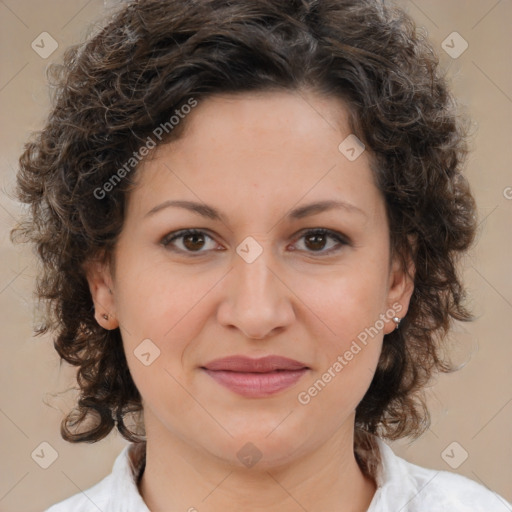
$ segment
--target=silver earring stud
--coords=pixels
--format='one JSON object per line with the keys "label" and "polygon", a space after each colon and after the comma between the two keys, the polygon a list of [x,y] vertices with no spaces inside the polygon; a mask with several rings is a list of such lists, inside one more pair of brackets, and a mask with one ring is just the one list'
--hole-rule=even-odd
{"label": "silver earring stud", "polygon": [[109,316],[108,314],[104,314],[102,315],[105,320],[108,320]]}
{"label": "silver earring stud", "polygon": [[392,319],[395,324],[396,324],[396,328],[398,328],[401,321],[402,320],[398,317],[393,317]]}

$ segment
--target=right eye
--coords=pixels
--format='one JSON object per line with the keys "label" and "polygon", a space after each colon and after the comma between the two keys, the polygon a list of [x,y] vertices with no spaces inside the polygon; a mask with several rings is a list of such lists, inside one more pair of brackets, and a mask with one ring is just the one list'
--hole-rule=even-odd
{"label": "right eye", "polygon": [[[181,252],[186,254],[201,253],[207,252],[207,250],[202,250],[208,239],[213,241],[213,238],[211,237],[204,231],[196,229],[188,229],[170,233],[161,240],[161,244],[165,247],[176,252]],[[213,247],[209,250],[215,250]],[[175,241],[179,241],[178,245]]]}

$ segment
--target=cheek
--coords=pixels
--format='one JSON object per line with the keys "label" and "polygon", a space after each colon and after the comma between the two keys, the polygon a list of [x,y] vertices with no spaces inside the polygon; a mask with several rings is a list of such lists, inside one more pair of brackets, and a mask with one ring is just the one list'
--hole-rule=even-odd
{"label": "cheek", "polygon": [[126,340],[131,344],[148,337],[152,338],[158,344],[163,344],[169,338],[181,337],[181,333],[188,333],[189,337],[197,323],[197,312],[201,310],[201,302],[218,280],[218,276],[211,273],[199,273],[190,269],[179,270],[168,264],[156,262],[149,266],[132,261],[125,264],[124,268],[129,269],[124,275],[128,277],[120,279],[116,301],[116,309],[119,321],[124,325],[127,336]]}
{"label": "cheek", "polygon": [[386,309],[386,276],[382,266],[369,266],[362,262],[344,268],[320,280],[317,276],[310,279],[303,279],[298,293],[302,297],[306,297],[305,303],[310,309],[324,324],[326,333],[330,333],[329,339],[334,347],[340,349],[366,329],[374,326],[379,317]]}
{"label": "cheek", "polygon": [[118,279],[116,283],[116,314],[120,324],[120,329],[128,365],[136,386],[144,397],[151,396],[157,387],[172,385],[172,375],[176,373],[176,365],[180,365],[183,353],[191,336],[196,337],[199,323],[194,306],[208,288],[208,281],[198,280],[191,281],[178,272],[169,273],[162,265],[149,266],[132,261],[125,260],[118,267]]}
{"label": "cheek", "polygon": [[162,265],[142,266],[137,267],[132,261],[129,279],[120,279],[117,289],[120,298],[116,305],[123,343],[129,369],[136,386],[143,398],[144,404],[158,416],[163,410],[172,417],[183,415],[189,407],[193,410],[193,403],[185,389],[190,386],[183,373],[183,356],[190,347],[190,341],[199,337],[201,326],[201,300],[213,285],[212,279],[192,279],[174,269],[172,273]]}
{"label": "cheek", "polygon": [[318,279],[310,283],[303,281],[303,294],[309,290],[308,306],[322,322],[313,322],[321,325],[315,333],[316,371],[301,389],[305,393],[299,403],[312,405],[312,409],[318,408],[318,413],[331,407],[342,412],[355,408],[364,395],[370,384],[380,355],[383,337],[383,322],[380,315],[386,311],[384,304],[386,280],[381,268],[365,266],[363,271],[354,266],[324,281],[322,287],[318,286]]}

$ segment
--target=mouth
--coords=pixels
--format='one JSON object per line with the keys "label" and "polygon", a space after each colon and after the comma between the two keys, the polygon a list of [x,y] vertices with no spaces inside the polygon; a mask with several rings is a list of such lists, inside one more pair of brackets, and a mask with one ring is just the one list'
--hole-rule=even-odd
{"label": "mouth", "polygon": [[256,398],[270,396],[286,389],[297,383],[310,369],[306,364],[295,360],[278,356],[269,356],[258,359],[254,359],[243,356],[233,356],[212,361],[201,368],[204,372],[221,385],[242,396]]}

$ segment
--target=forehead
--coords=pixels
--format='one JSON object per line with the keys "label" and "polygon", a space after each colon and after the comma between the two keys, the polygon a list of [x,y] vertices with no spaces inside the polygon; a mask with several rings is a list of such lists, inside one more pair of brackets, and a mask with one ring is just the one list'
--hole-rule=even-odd
{"label": "forehead", "polygon": [[340,99],[301,92],[265,92],[230,95],[216,95],[201,101],[184,119],[184,129],[178,139],[158,147],[151,158],[141,164],[138,174],[137,207],[146,208],[160,200],[178,199],[215,200],[225,209],[236,204],[247,209],[263,202],[267,209],[273,210],[277,207],[292,207],[304,198],[304,202],[322,199],[348,199],[372,213],[381,197],[375,186],[369,156],[365,151],[352,162],[340,148],[340,144],[352,135],[350,129],[347,107]]}

